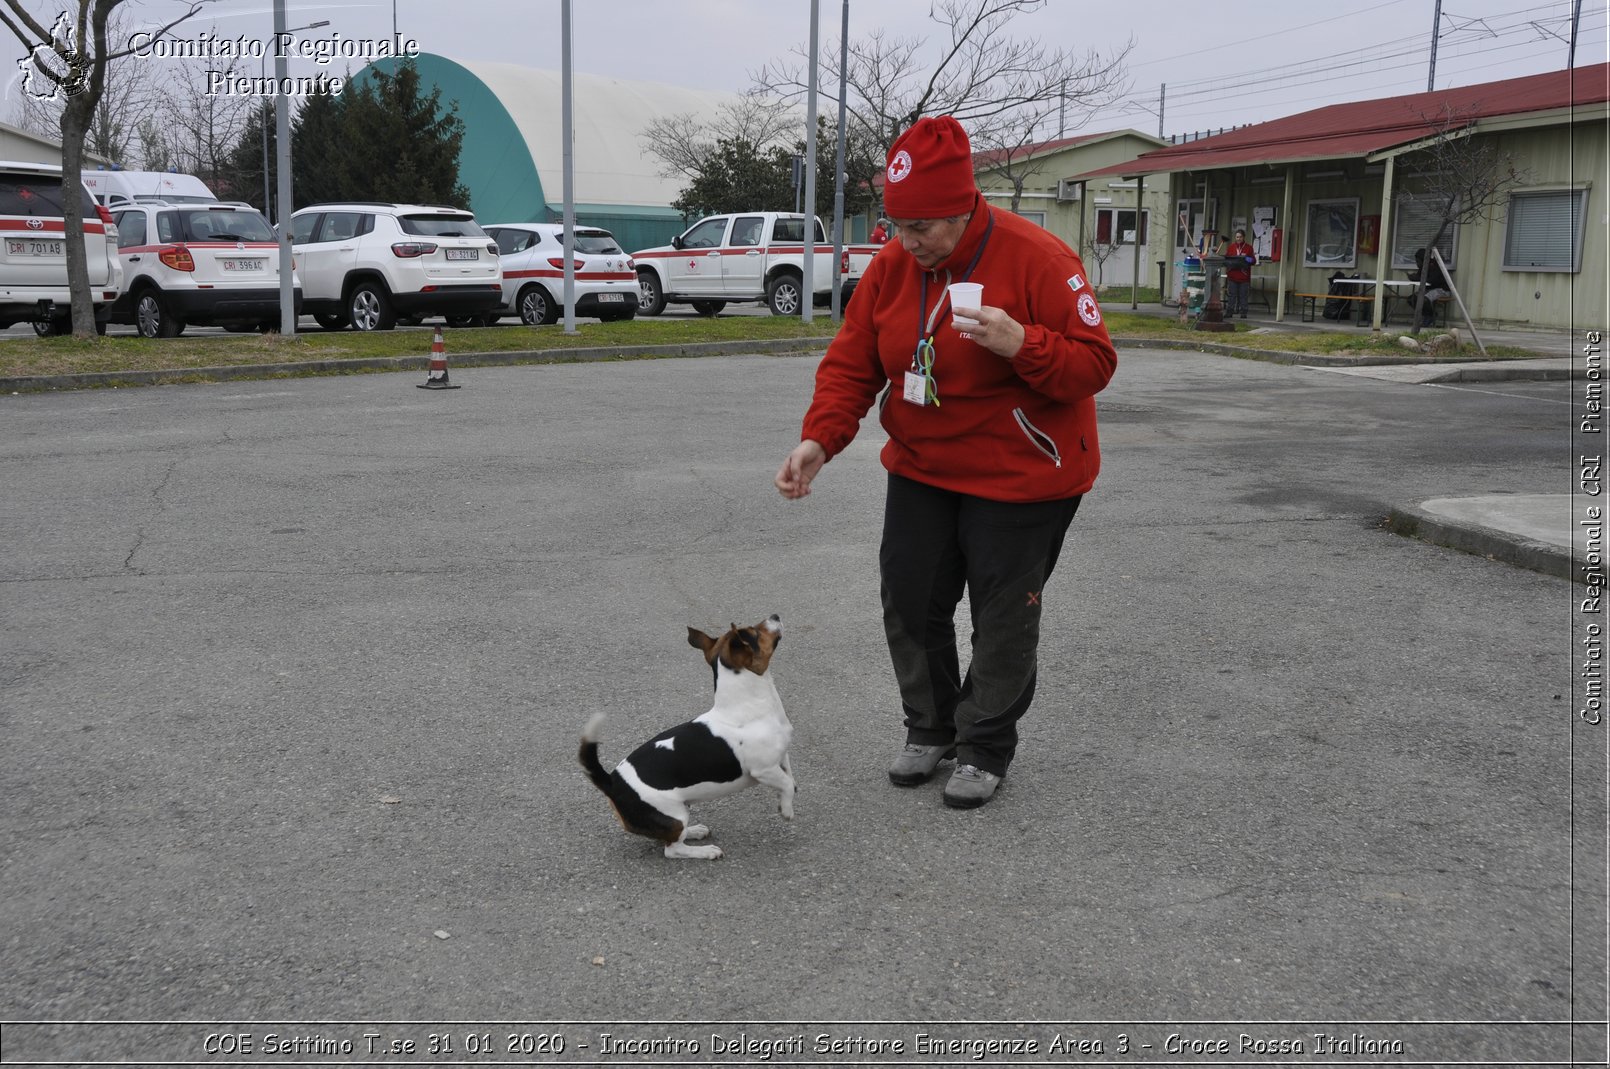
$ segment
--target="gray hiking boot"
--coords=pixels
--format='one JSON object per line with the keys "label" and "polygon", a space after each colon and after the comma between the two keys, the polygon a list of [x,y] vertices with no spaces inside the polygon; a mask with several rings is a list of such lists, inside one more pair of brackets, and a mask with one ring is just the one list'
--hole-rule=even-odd
{"label": "gray hiking boot", "polygon": [[953,746],[907,743],[898,755],[888,771],[890,782],[900,786],[915,786],[931,778],[940,762],[955,757],[956,752]]}
{"label": "gray hiking boot", "polygon": [[957,766],[943,792],[942,799],[947,806],[954,808],[976,808],[991,799],[1003,777],[981,770],[970,763]]}

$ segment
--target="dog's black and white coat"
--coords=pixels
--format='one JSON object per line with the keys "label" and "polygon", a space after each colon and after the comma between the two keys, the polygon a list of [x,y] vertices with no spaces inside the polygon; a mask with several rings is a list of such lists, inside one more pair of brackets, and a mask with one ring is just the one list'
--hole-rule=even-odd
{"label": "dog's black and white coat", "polygon": [[718,639],[689,626],[688,643],[703,653],[715,676],[715,699],[710,710],[694,719],[662,732],[632,752],[609,773],[599,763],[598,743],[602,712],[590,718],[583,732],[578,758],[594,784],[604,792],[625,829],[662,842],[666,858],[717,859],[723,852],[714,844],[692,845],[709,834],[705,825],[689,824],[689,804],[734,793],[760,782],[778,792],[780,815],[792,820],[795,785],[787,756],[793,730],[767,668],[781,636],[781,619],[774,615],[752,627],[732,627]]}

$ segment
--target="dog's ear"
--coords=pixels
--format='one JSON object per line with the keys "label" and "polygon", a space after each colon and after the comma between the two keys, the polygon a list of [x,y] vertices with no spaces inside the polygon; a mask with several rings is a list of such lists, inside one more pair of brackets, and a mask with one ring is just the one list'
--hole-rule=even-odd
{"label": "dog's ear", "polygon": [[688,626],[688,641],[690,646],[699,650],[708,657],[717,640],[696,628]]}

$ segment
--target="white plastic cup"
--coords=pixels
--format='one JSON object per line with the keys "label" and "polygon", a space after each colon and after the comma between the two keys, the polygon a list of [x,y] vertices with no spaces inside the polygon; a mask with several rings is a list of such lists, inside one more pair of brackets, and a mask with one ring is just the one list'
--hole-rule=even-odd
{"label": "white plastic cup", "polygon": [[956,308],[978,309],[982,307],[982,299],[983,285],[978,283],[963,282],[951,284],[948,288],[954,323],[965,326],[975,326],[980,325],[977,320],[956,314]]}

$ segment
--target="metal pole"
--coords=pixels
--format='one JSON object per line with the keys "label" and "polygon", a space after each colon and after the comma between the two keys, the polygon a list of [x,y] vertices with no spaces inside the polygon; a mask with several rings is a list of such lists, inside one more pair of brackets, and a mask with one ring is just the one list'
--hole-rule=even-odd
{"label": "metal pole", "polygon": [[1434,91],[1436,59],[1440,35],[1440,22],[1441,0],[1436,0],[1434,7],[1434,17],[1430,53],[1430,58],[1428,75],[1427,92]]}
{"label": "metal pole", "polygon": [[1132,275],[1132,310],[1138,309],[1138,287],[1141,269],[1141,235],[1143,227],[1143,209],[1145,189],[1145,174],[1137,175],[1134,237],[1132,247],[1133,270]]}
{"label": "metal pole", "polygon": [[290,119],[287,96],[281,91],[288,76],[288,68],[285,44],[287,40],[285,0],[274,0],[276,94],[275,100],[277,179],[277,202],[276,215],[279,222],[279,271],[281,318],[281,335],[287,337],[296,335],[297,322],[293,281],[293,258],[291,236],[292,195]]}
{"label": "metal pole", "polygon": [[817,93],[819,78],[819,44],[818,40],[819,0],[811,0],[810,12],[808,100],[807,109],[807,142],[804,204],[804,244],[802,308],[801,317],[804,323],[812,323],[814,307],[815,223]]}
{"label": "metal pole", "polygon": [[563,297],[565,312],[564,333],[577,334],[575,320],[574,225],[573,95],[572,40],[572,0],[562,0],[562,92],[563,230],[564,242]]}
{"label": "metal pole", "polygon": [[1158,117],[1158,136],[1160,140],[1163,136],[1164,124],[1164,109],[1166,98],[1166,83],[1161,83],[1160,87]]}
{"label": "metal pole", "polygon": [[833,229],[834,252],[830,269],[833,273],[831,305],[831,319],[837,323],[841,313],[843,275],[839,268],[844,252],[844,197],[846,142],[846,84],[847,40],[849,21],[849,0],[842,2],[838,119]]}
{"label": "metal pole", "polygon": [[1581,9],[1581,0],[1574,0],[1573,11],[1569,41],[1567,69],[1573,69],[1577,46]]}

